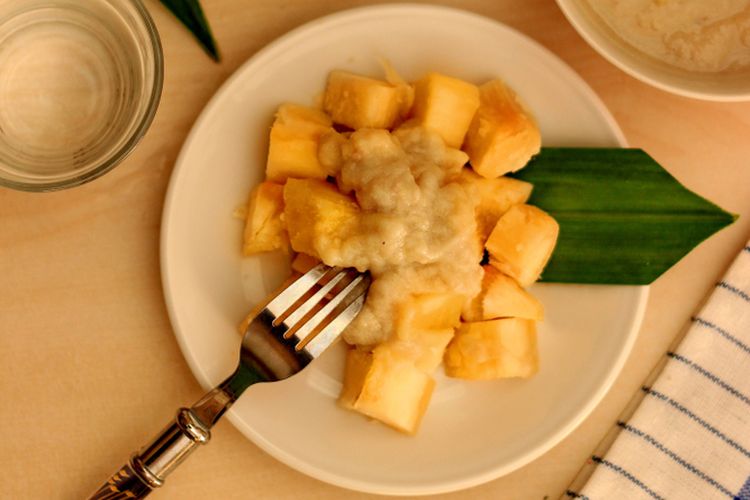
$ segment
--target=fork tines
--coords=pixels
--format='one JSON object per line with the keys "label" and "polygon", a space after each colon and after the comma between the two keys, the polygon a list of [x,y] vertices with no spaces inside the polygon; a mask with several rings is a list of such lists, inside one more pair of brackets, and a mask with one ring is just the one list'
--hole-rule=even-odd
{"label": "fork tines", "polygon": [[360,273],[352,269],[332,268],[323,264],[319,264],[296,280],[268,303],[260,315],[271,321],[272,331],[276,337],[287,345],[292,344],[296,352],[304,352],[315,358],[337,339],[339,335],[354,318],[362,307],[370,280],[369,275]]}

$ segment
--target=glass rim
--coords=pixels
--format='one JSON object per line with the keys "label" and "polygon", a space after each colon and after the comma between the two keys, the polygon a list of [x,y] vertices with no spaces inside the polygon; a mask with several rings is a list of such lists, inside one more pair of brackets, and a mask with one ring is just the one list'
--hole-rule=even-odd
{"label": "glass rim", "polygon": [[108,158],[92,169],[70,178],[46,182],[36,183],[12,180],[0,177],[0,186],[27,192],[49,192],[79,186],[98,178],[111,170],[129,156],[148,131],[157,111],[163,89],[164,71],[164,59],[160,36],[153,20],[141,0],[125,0],[134,6],[139,18],[143,23],[151,47],[153,51],[153,86],[147,102],[144,108],[145,112],[125,143]]}

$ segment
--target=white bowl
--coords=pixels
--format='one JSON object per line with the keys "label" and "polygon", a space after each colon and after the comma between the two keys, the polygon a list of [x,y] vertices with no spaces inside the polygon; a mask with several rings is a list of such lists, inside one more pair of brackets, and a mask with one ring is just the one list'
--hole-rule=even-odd
{"label": "white bowl", "polygon": [[658,60],[636,49],[614,32],[589,5],[586,0],[556,0],[563,13],[581,36],[601,55],[617,67],[634,77],[650,85],[672,93],[692,98],[724,102],[750,100],[750,69],[735,72],[717,73],[690,71],[672,66]]}

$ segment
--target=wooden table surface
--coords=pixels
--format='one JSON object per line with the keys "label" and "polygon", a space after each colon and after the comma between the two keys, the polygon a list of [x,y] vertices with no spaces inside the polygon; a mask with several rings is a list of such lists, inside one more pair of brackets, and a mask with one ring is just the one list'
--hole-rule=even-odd
{"label": "wooden table surface", "polygon": [[[192,124],[210,97],[234,70],[260,48],[291,29],[322,15],[371,2],[335,0],[202,0],[224,56],[222,64],[213,64],[164,8],[154,0],[147,4],[161,33],[165,55],[166,77],[161,105],[150,131],[132,156],[106,176],[80,188],[50,194],[29,194],[0,188],[0,427],[3,431],[0,464],[5,477],[0,499],[72,499],[85,497],[170,418],[177,407],[194,401],[202,392],[183,359],[170,326],[162,295],[158,257],[160,220],[165,191],[176,156]],[[446,2],[506,23],[540,42],[572,66],[598,93],[622,127],[631,145],[646,149],[685,185],[742,217],[737,223],[705,242],[653,284],[643,328],[627,364],[608,395],[584,423],[550,452],[512,474],[472,489],[440,496],[453,499],[537,499],[558,497],[657,360],[748,237],[750,232],[750,103],[722,104],[686,99],[651,88],[616,69],[586,45],[567,22],[553,0],[458,0]],[[213,442],[176,471],[155,498],[193,499],[212,498],[370,498],[314,480],[269,457],[224,420],[215,430]]]}

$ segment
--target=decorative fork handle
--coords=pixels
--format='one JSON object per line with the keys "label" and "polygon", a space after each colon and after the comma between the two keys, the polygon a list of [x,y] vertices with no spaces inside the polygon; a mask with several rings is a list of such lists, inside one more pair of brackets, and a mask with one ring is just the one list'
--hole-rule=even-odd
{"label": "decorative fork handle", "polygon": [[128,463],[122,467],[98,490],[89,498],[93,500],[111,500],[144,498],[154,489],[162,485],[165,478],[199,446],[210,441],[210,429],[200,421],[192,409],[180,408],[175,419],[161,433],[139,452],[133,455]]}
{"label": "decorative fork handle", "polygon": [[266,375],[246,364],[240,364],[236,371],[220,385],[206,394],[191,408],[182,408],[178,411],[175,419],[154,439],[137,453],[91,496],[89,500],[101,500],[138,499],[146,497],[152,490],[161,486],[168,475],[196,449],[210,440],[210,430],[216,422],[237,399],[247,387],[255,383],[268,380]]}
{"label": "decorative fork handle", "polygon": [[[212,426],[248,387],[256,383],[274,381],[286,378],[298,372],[333,343],[361,309],[370,280],[368,275],[360,273],[350,276],[352,270],[333,268],[319,264],[270,299],[246,328],[240,350],[238,365],[233,374],[190,408],[179,409],[175,420],[147,446],[137,453],[92,496],[92,500],[145,498],[153,489],[162,485],[165,478],[199,446],[208,442]],[[333,290],[335,295],[316,310],[312,308]],[[320,286],[300,305],[294,307],[316,284]],[[352,279],[345,286],[335,287],[347,276]],[[323,285],[319,283],[330,270],[334,272]]]}

